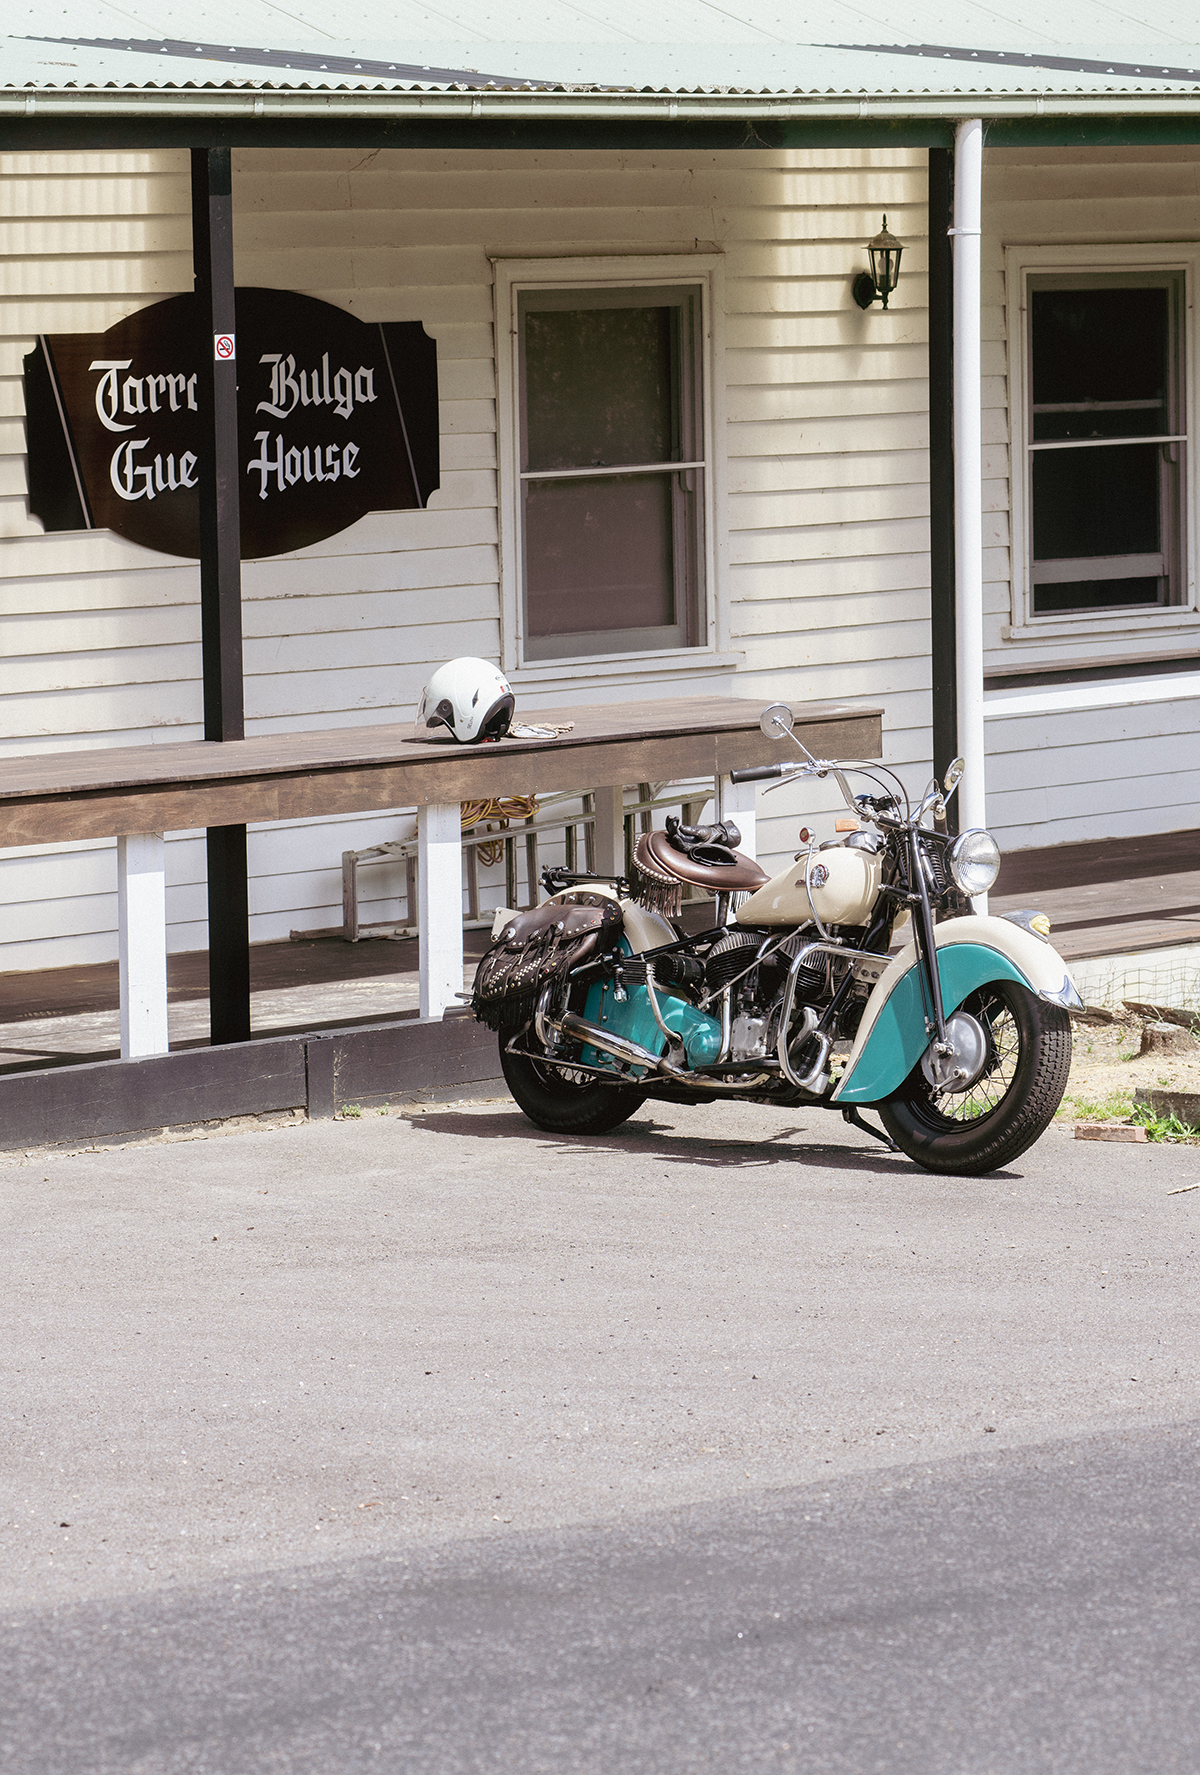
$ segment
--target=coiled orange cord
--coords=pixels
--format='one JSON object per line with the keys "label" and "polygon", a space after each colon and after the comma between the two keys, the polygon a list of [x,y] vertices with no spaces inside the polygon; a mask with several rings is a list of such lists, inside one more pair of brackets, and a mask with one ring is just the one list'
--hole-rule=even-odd
{"label": "coiled orange cord", "polygon": [[[529,795],[474,799],[461,803],[461,826],[464,833],[485,822],[498,821],[502,830],[508,830],[511,821],[523,821],[533,817],[537,810],[536,796]],[[499,863],[503,855],[504,845],[503,838],[480,846],[476,849],[479,860],[485,867]]]}

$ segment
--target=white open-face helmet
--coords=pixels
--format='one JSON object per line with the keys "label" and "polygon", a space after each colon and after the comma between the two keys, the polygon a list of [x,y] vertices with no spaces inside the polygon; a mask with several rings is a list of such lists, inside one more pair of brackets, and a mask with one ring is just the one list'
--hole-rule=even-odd
{"label": "white open-face helmet", "polygon": [[481,658],[461,657],[450,661],[438,668],[423,691],[416,722],[417,732],[444,725],[459,741],[475,743],[498,740],[508,731],[515,708],[515,700],[509,684],[495,665]]}

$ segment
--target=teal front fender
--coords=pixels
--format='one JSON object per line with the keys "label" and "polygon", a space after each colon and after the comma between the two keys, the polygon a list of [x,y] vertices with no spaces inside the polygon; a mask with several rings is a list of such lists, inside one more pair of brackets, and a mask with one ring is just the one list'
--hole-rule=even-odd
{"label": "teal front fender", "polygon": [[[914,962],[894,985],[859,1052],[851,1057],[849,1068],[833,1097],[844,1104],[870,1104],[887,1099],[898,1089],[927,1048],[930,1038],[926,1029],[925,989],[920,965]],[[975,942],[955,942],[937,950],[944,1011],[948,1016],[977,988],[998,980],[1011,980],[1039,991],[1015,963],[997,949]]]}

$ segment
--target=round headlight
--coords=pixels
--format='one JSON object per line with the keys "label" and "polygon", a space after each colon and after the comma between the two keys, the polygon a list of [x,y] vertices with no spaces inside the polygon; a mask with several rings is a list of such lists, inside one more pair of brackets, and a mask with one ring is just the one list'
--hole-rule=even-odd
{"label": "round headlight", "polygon": [[996,881],[1001,859],[998,847],[989,833],[982,829],[971,829],[959,835],[950,848],[948,861],[952,876],[960,891],[970,898],[987,893]]}

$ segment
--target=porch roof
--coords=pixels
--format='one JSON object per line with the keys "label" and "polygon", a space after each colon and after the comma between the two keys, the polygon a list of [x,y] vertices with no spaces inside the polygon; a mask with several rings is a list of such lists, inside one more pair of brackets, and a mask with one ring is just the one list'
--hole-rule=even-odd
{"label": "porch roof", "polygon": [[9,0],[0,77],[0,115],[35,106],[39,116],[73,114],[271,116],[470,116],[539,117],[658,117],[668,99],[671,119],[757,117],[907,118],[1195,112],[1200,91],[1200,33],[1193,10],[1168,0],[1114,41],[1114,11],[1099,0],[1064,0],[1051,21],[1036,0],[1015,0],[1003,21],[980,0],[912,0],[883,43],[875,10],[833,0],[785,11],[781,0],[735,0],[719,9],[704,0],[660,0],[652,13],[628,8],[592,14],[565,0],[511,0],[499,17],[479,0],[434,7],[423,0],[360,0],[354,39],[330,33],[327,6],[295,0],[285,21],[270,0],[154,0],[134,13],[108,0]]}

